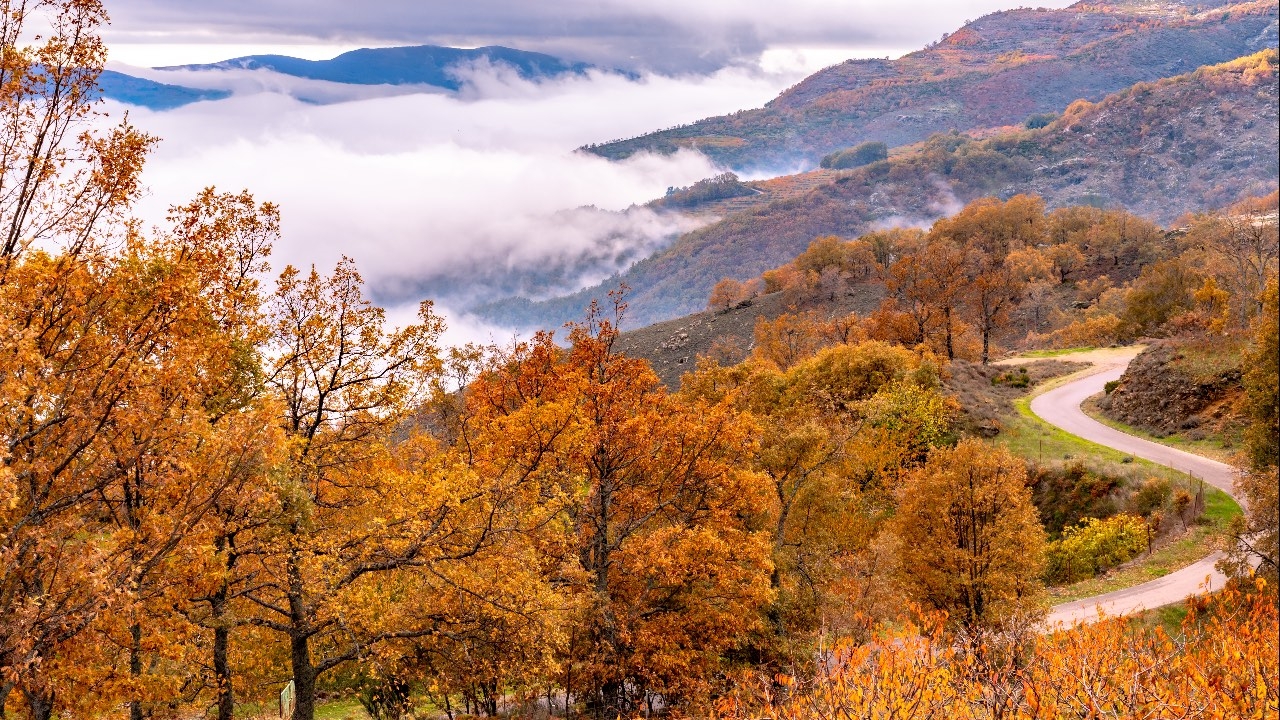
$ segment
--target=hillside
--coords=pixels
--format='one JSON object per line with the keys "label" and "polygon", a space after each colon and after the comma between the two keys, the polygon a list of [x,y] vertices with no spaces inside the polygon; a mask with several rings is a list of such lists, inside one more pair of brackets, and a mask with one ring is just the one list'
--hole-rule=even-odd
{"label": "hillside", "polygon": [[587,151],[616,160],[642,151],[666,153],[694,147],[724,166],[737,170],[762,170],[799,164],[815,165],[825,154],[871,139],[896,146],[922,141],[934,133],[1020,124],[1035,114],[1058,112],[1077,99],[1096,100],[1139,82],[1151,81],[1229,60],[1276,44],[1276,3],[1252,1],[1202,9],[1222,3],[1078,3],[1064,10],[1020,9],[991,14],[969,24],[930,47],[897,59],[851,60],[819,72],[791,88],[765,106],[633,138],[586,147]]}
{"label": "hillside", "polygon": [[582,63],[570,63],[549,55],[496,46],[467,49],[425,45],[387,48],[365,48],[347,52],[330,59],[315,61],[280,55],[251,55],[209,64],[157,68],[163,70],[187,70],[210,71],[238,69],[266,70],[301,78],[341,83],[367,85],[393,85],[420,84],[456,90],[462,87],[454,69],[479,62],[507,66],[516,70],[522,78],[535,80],[585,72],[591,67]]}
{"label": "hillside", "polygon": [[722,277],[747,279],[790,260],[819,235],[855,236],[876,227],[925,224],[978,197],[1035,193],[1043,196],[1051,207],[1081,204],[1120,206],[1166,225],[1188,212],[1221,207],[1245,196],[1266,194],[1277,186],[1277,100],[1276,51],[1270,51],[1159,82],[1139,84],[1096,103],[1078,102],[1045,128],[1004,131],[982,141],[953,132],[892,154],[890,159],[851,171],[822,171],[819,177],[832,179],[807,191],[770,201],[767,195],[752,198],[757,204],[680,238],[674,244],[603,283],[567,297],[539,303],[512,300],[488,306],[481,311],[489,317],[516,324],[550,326],[578,317],[588,301],[623,282],[629,286],[633,322],[645,324],[702,310],[711,287]]}
{"label": "hillside", "polygon": [[199,101],[220,99],[230,96],[230,91],[207,89],[200,89],[171,84],[157,82],[114,71],[106,70],[101,73],[98,80],[99,89],[103,97],[130,105],[145,107],[154,110],[168,110]]}

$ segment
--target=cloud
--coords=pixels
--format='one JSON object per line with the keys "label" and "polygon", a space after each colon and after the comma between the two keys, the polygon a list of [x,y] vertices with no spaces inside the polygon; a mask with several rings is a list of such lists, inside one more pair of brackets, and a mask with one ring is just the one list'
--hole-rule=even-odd
{"label": "cloud", "polygon": [[[430,43],[463,46],[498,44],[551,53],[612,68],[655,70],[663,73],[712,72],[729,64],[754,63],[764,50],[779,46],[830,46],[891,49],[916,48],[959,26],[965,20],[1013,5],[1003,0],[791,0],[784,7],[770,0],[557,0],[548,3],[523,0],[387,0],[359,3],[342,0],[310,0],[304,13],[289,0],[224,0],[214,3],[192,3],[179,0],[118,0],[111,6],[115,25],[108,35],[112,43],[223,43],[381,45]],[[1049,0],[1048,6],[1065,7],[1069,0]]]}
{"label": "cloud", "polygon": [[686,152],[667,157],[641,155],[619,163],[572,151],[581,145],[639,133],[763,103],[796,78],[730,69],[709,77],[644,77],[639,80],[599,73],[542,84],[529,83],[498,67],[475,67],[463,93],[360,98],[321,107],[278,92],[317,86],[281,76],[255,78],[273,91],[257,91],[161,113],[129,108],[131,122],[163,139],[143,174],[148,193],[137,209],[146,222],[161,224],[168,205],[184,202],[208,184],[230,192],[245,188],[282,206],[284,234],[273,263],[329,268],[344,254],[355,258],[376,299],[402,315],[424,296],[439,298],[465,339],[490,339],[494,329],[470,323],[461,313],[469,304],[517,293],[539,297],[592,284],[704,222],[634,206],[719,171],[703,155]]}

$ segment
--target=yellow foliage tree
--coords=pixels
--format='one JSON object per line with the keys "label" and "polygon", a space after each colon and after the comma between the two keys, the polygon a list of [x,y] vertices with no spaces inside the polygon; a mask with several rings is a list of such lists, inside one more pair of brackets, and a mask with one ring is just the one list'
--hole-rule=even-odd
{"label": "yellow foliage tree", "polygon": [[1002,448],[991,448],[971,438],[954,447],[934,449],[923,467],[910,474],[900,492],[900,499],[892,530],[901,542],[900,581],[913,599],[948,613],[952,624],[970,628],[995,626],[1040,612],[1044,593],[1041,579],[1046,541],[1027,487],[1025,464]]}

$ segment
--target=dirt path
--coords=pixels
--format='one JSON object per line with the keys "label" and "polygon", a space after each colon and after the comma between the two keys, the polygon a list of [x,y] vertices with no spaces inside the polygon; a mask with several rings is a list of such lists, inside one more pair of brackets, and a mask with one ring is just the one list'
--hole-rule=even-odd
{"label": "dirt path", "polygon": [[[1077,436],[1192,475],[1233,496],[1236,471],[1231,466],[1197,455],[1129,435],[1102,424],[1085,415],[1079,406],[1084,400],[1103,391],[1106,382],[1120,378],[1129,362],[1141,348],[1103,350],[1064,356],[1064,359],[1094,363],[1093,367],[1067,377],[1055,387],[1033,398],[1030,405],[1032,412],[1043,420]],[[1102,612],[1112,617],[1182,601],[1191,595],[1221,588],[1227,579],[1214,567],[1222,553],[1215,553],[1189,566],[1152,581],[1128,588],[1052,607],[1046,622],[1049,626],[1093,620]]]}

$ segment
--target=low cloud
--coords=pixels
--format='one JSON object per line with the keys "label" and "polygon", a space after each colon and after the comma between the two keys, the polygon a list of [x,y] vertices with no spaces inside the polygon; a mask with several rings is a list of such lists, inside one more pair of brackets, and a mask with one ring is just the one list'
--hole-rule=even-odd
{"label": "low cloud", "polygon": [[402,316],[423,297],[435,297],[453,314],[454,340],[492,339],[494,328],[469,325],[459,314],[468,305],[508,295],[544,296],[595,283],[696,226],[698,221],[637,206],[675,186],[686,185],[720,171],[703,156],[689,151],[663,157],[644,154],[618,163],[572,151],[576,147],[762,104],[796,78],[730,69],[705,78],[625,77],[603,73],[535,85],[497,67],[472,67],[463,93],[359,98],[320,107],[294,98],[297,89],[315,90],[314,83],[276,75],[225,100],[199,103],[161,114],[130,107],[130,121],[163,139],[143,174],[148,193],[138,208],[144,220],[160,224],[169,205],[184,202],[208,184],[232,192],[248,187],[258,198],[282,205],[284,234],[273,263],[330,268],[343,254],[355,258],[375,298]]}

